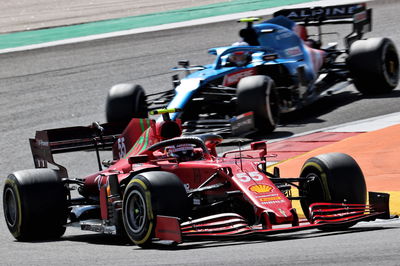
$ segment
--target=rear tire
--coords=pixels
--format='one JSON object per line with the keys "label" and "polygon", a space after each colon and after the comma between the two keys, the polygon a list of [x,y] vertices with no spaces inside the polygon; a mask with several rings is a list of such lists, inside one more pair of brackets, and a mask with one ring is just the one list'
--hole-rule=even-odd
{"label": "rear tire", "polygon": [[123,220],[125,229],[130,239],[136,244],[142,247],[147,247],[151,245],[151,241],[154,236],[156,225],[156,219],[157,215],[162,215],[176,217],[183,219],[187,217],[190,210],[188,198],[184,186],[178,177],[171,173],[159,171],[147,172],[138,175],[133,178],[128,185],[124,193],[123,204]]}
{"label": "rear tire", "polygon": [[[359,204],[366,204],[367,191],[364,176],[359,166],[355,160],[347,154],[339,153],[329,153],[316,156],[309,159],[303,165],[300,176],[303,177],[314,177],[314,180],[306,182],[300,184],[299,192],[300,196],[304,196],[307,198],[300,201],[305,216],[310,220],[309,213],[309,206],[313,203],[319,202],[338,203]],[[346,228],[352,225],[341,226],[340,228]],[[329,226],[324,229],[330,230]],[[337,229],[340,227],[336,226],[333,228]]]}
{"label": "rear tire", "polygon": [[261,75],[256,75],[243,78],[239,81],[237,89],[237,105],[239,114],[250,111],[254,112],[255,127],[262,133],[270,133],[274,131],[279,120],[280,113],[278,97],[275,87],[275,83],[270,77]]}
{"label": "rear tire", "polygon": [[387,38],[371,38],[364,40],[358,40],[351,45],[347,62],[348,67],[355,86],[357,90],[364,94],[369,95],[388,93],[392,91],[398,85],[399,75],[399,60],[396,48],[393,42]]}
{"label": "rear tire", "polygon": [[8,176],[5,182],[3,193],[3,207],[6,223],[11,234],[19,241],[26,241],[52,239],[60,238],[64,234],[66,229],[64,226],[67,220],[67,192],[61,180],[58,176],[56,171],[49,169],[31,169],[27,170],[18,171]]}
{"label": "rear tire", "polygon": [[146,98],[144,90],[140,85],[126,84],[117,84],[110,89],[108,95],[106,105],[106,118],[108,122],[129,122],[133,118],[144,118],[148,117],[147,111],[147,107]]}

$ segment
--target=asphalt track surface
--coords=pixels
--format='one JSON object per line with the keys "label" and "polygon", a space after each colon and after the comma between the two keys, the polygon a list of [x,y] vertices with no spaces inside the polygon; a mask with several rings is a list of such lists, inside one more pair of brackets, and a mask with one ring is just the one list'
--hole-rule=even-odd
{"label": "asphalt track surface", "polygon": [[173,23],[191,21],[204,18],[214,18],[235,13],[242,13],[248,11],[257,11],[272,7],[308,2],[321,3],[321,1],[311,0],[287,0],[283,2],[279,0],[255,0],[251,1],[243,0],[209,0],[205,1],[161,0],[149,2],[139,1],[109,0],[101,0],[94,2],[55,0],[40,0],[33,4],[26,0],[8,3],[0,11],[0,33],[5,33],[0,35],[0,49],[61,40],[80,37],[84,37],[88,35],[113,33],[128,30]]}
{"label": "asphalt track surface", "polygon": [[[122,82],[141,83],[149,93],[170,87],[170,69],[178,59],[186,58],[197,64],[207,63],[211,58],[205,52],[208,48],[228,44],[237,40],[237,31],[241,25],[229,22],[138,35],[17,53],[1,55],[0,83],[1,145],[0,176],[4,177],[12,171],[33,167],[27,139],[33,136],[35,130],[58,127],[89,124],[93,121],[104,121],[104,107],[106,91],[114,84]],[[345,232],[322,232],[314,230],[305,232],[270,236],[250,241],[186,243],[173,250],[163,247],[157,249],[143,250],[134,246],[125,245],[112,237],[83,232],[76,229],[68,229],[61,241],[33,243],[19,243],[14,241],[2,219],[0,219],[0,253],[3,265],[70,265],[103,265],[107,264],[128,265],[242,265],[246,264],[261,265],[367,265],[399,265],[400,224],[398,220],[360,224]],[[301,112],[284,117],[281,125],[276,132],[267,137],[271,139],[290,136],[299,133],[366,118],[400,111],[399,103],[400,89],[396,89],[393,93],[372,98],[363,97],[351,87],[344,91],[322,100]],[[374,6],[374,32],[368,36],[390,36],[400,48],[400,31],[397,14],[400,9],[400,3],[391,1],[380,2]],[[76,156],[60,156],[63,163],[77,167],[69,173],[74,176],[96,171],[95,157],[82,152]],[[377,160],[394,159],[377,157]]]}
{"label": "asphalt track surface", "polygon": [[103,0],[91,1],[71,0],[67,1],[63,0],[40,0],[33,2],[29,0],[18,0],[16,1],[8,1],[2,5],[0,12],[0,32],[4,33],[63,26],[105,20],[163,12],[175,10],[183,8],[192,8],[224,2],[227,0],[208,0],[196,1],[174,0],[151,1],[139,0],[132,1],[120,0]]}

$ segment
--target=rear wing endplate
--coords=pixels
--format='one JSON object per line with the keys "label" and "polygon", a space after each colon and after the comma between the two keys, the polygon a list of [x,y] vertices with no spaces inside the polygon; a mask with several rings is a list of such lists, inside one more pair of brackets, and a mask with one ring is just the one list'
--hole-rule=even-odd
{"label": "rear wing endplate", "polygon": [[82,126],[62,128],[37,131],[34,139],[29,139],[35,168],[47,168],[48,164],[49,163],[58,167],[62,176],[66,176],[67,174],[66,168],[58,164],[54,161],[53,154],[89,150],[98,150],[98,147],[105,148],[110,148],[124,129],[126,125],[125,123],[113,123],[99,124],[96,122],[89,126]]}

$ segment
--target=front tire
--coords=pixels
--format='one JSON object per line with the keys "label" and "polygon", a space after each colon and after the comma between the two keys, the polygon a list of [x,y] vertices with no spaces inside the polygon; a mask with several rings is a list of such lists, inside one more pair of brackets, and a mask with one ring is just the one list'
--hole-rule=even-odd
{"label": "front tire", "polygon": [[254,112],[255,127],[262,133],[270,133],[274,131],[279,120],[280,113],[278,97],[275,87],[275,83],[270,77],[261,75],[256,75],[243,78],[239,81],[237,89],[237,105],[239,114],[250,111]]}
{"label": "front tire", "polygon": [[387,38],[371,38],[364,40],[358,40],[351,45],[347,62],[348,67],[355,86],[357,90],[364,94],[369,95],[388,93],[392,91],[398,85],[399,75],[399,60],[396,48],[393,42]]}
{"label": "front tire", "polygon": [[56,239],[62,236],[66,229],[64,226],[67,219],[67,192],[61,180],[58,176],[56,171],[49,169],[31,169],[27,170],[18,171],[8,176],[5,182],[3,193],[3,206],[6,223],[11,234],[19,241],[26,241],[50,239]]}
{"label": "front tire", "polygon": [[[300,184],[299,193],[301,197],[306,197],[300,201],[305,216],[311,221],[309,214],[309,207],[312,203],[321,202],[336,203],[359,204],[366,204],[367,191],[364,176],[359,166],[355,160],[347,154],[339,153],[329,153],[316,156],[309,159],[303,165],[300,176],[303,177],[312,177],[315,179]],[[353,224],[340,227],[345,228]]]}
{"label": "front tire", "polygon": [[140,174],[134,177],[129,183],[124,193],[123,204],[123,221],[126,232],[130,239],[136,244],[142,247],[147,247],[151,245],[151,241],[154,236],[157,215],[162,215],[176,217],[183,219],[188,215],[190,207],[185,188],[179,178],[175,175],[171,173],[159,171],[153,171]]}

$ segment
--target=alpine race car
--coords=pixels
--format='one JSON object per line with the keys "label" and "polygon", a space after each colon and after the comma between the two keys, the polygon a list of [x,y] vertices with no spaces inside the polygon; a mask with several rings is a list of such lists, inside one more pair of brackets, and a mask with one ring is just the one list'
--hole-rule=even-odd
{"label": "alpine race car", "polygon": [[[347,5],[282,10],[275,13],[272,19],[256,24],[257,18],[249,18],[240,20],[247,23],[247,27],[239,31],[243,41],[232,46],[209,49],[209,53],[216,56],[214,63],[203,66],[191,66],[188,61],[180,61],[177,70],[188,74],[180,80],[178,75],[173,76],[173,88],[164,90],[159,93],[146,95],[141,86],[132,84],[117,84],[110,89],[106,106],[106,114],[108,122],[124,120],[129,123],[131,116],[143,118],[147,116],[147,111],[162,108],[178,108],[182,111],[172,115],[173,120],[178,118],[182,120],[185,134],[197,134],[211,132],[222,134],[232,134],[230,126],[236,116],[251,111],[254,117],[254,128],[265,134],[274,130],[279,120],[280,114],[300,109],[323,96],[353,84],[361,93],[370,95],[390,92],[398,85],[399,73],[399,60],[394,42],[387,38],[375,38],[363,39],[363,35],[371,30],[372,10],[366,8],[366,4],[351,4]],[[323,25],[344,24],[352,25],[353,31],[344,38],[345,47],[341,49],[337,43],[322,44],[322,36],[340,33],[322,31]],[[318,29],[317,34],[308,34],[309,28]]]}
{"label": "alpine race car", "polygon": [[[94,123],[90,126],[83,126],[37,131],[35,137],[30,142],[35,168],[15,172],[6,177],[3,193],[4,216],[9,230],[18,241],[33,241],[60,238],[69,226],[106,234],[116,234],[140,246],[148,246],[155,242],[176,243],[192,240],[246,237],[315,228],[323,230],[345,229],[362,220],[372,220],[378,217],[386,219],[389,215],[389,194],[369,192],[369,205],[366,204],[367,192],[363,174],[353,157],[340,153],[325,154],[310,158],[305,162],[298,177],[282,178],[277,167],[271,172],[266,163],[268,156],[266,142],[254,142],[248,150],[240,150],[217,156],[216,146],[222,139],[219,135],[211,134],[181,137],[181,123],[169,119],[168,111],[162,110],[165,121],[133,118],[124,130],[119,124],[104,124]],[[53,154],[83,150],[92,151],[97,157],[100,171],[83,177],[70,177],[66,168],[54,161]],[[101,160],[99,150],[112,147],[112,160]],[[291,201],[300,201],[305,218],[301,218]],[[297,195],[292,194],[293,189],[298,191]]]}

